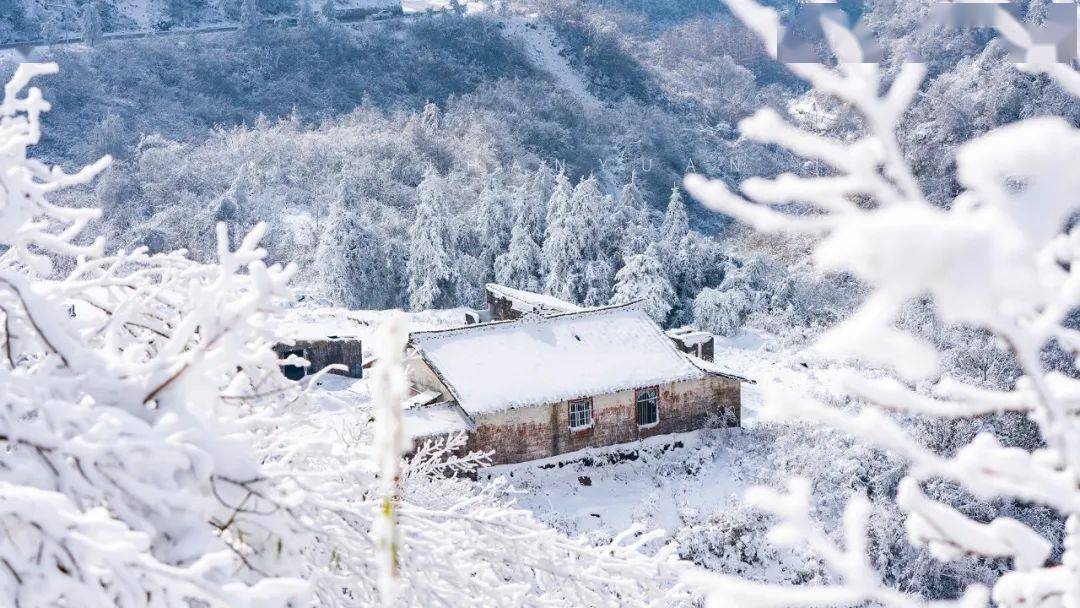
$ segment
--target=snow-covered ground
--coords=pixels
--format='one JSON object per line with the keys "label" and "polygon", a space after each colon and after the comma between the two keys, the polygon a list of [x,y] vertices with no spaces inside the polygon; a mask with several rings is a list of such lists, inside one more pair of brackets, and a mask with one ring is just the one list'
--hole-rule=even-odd
{"label": "snow-covered ground", "polygon": [[598,541],[608,539],[635,524],[666,531],[668,539],[676,539],[683,528],[705,525],[741,505],[744,492],[751,486],[774,479],[775,453],[784,451],[791,441],[801,441],[799,434],[788,435],[759,417],[768,395],[813,396],[830,393],[831,372],[803,364],[803,356],[797,348],[783,346],[778,338],[748,329],[734,338],[717,338],[715,361],[755,380],[756,384],[743,386],[742,428],[708,429],[691,433],[650,438],[646,441],[599,449],[586,450],[540,461],[489,468],[482,473],[481,480],[503,475],[517,492],[516,504],[533,512],[539,519],[571,535],[584,535]]}
{"label": "snow-covered ground", "polygon": [[[708,430],[651,438],[642,442],[576,452],[548,459],[485,469],[480,476],[480,482],[502,476],[508,481],[517,505],[533,512],[539,519],[571,535],[583,535],[598,540],[608,539],[636,524],[666,531],[673,539],[681,528],[703,523],[740,502],[745,489],[769,476],[769,461],[757,457],[774,447],[760,443],[774,434],[763,431],[759,416],[766,394],[775,391],[791,396],[826,390],[818,375],[822,372],[803,365],[796,349],[783,346],[777,337],[747,329],[734,338],[717,338],[715,361],[757,381],[743,386],[743,428]],[[346,432],[350,419],[370,406],[368,382],[327,375],[312,392],[326,414]],[[431,312],[409,317],[414,329],[445,327],[459,324],[460,310]],[[432,420],[406,416],[407,434],[420,434]],[[369,322],[372,330],[386,312],[351,313]]]}

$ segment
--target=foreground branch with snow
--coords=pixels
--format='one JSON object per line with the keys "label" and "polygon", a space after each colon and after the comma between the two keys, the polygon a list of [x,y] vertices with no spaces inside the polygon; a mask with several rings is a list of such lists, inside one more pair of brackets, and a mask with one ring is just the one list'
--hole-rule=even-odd
{"label": "foreground branch with snow", "polygon": [[[984,606],[991,598],[999,606],[1080,607],[1080,418],[1077,405],[1080,383],[1073,376],[1045,371],[1039,352],[1054,340],[1074,355],[1080,354],[1080,334],[1066,319],[1080,301],[1080,231],[1070,219],[1080,206],[1080,131],[1058,117],[1033,118],[1002,127],[966,143],[957,155],[958,178],[963,189],[947,210],[928,204],[896,139],[896,129],[925,76],[921,64],[902,65],[889,82],[877,64],[862,63],[854,34],[824,19],[822,25],[839,62],[837,68],[793,63],[789,68],[820,92],[838,98],[861,116],[864,126],[861,137],[845,142],[805,131],[765,109],[740,124],[744,137],[780,146],[831,169],[826,175],[811,178],[788,174],[743,182],[737,194],[720,182],[693,175],[686,177],[687,189],[704,204],[764,231],[815,234],[814,261],[820,270],[848,273],[870,285],[872,292],[855,314],[826,333],[816,346],[822,354],[891,370],[897,379],[849,374],[846,393],[868,405],[858,413],[775,393],[768,409],[777,418],[796,418],[828,424],[905,458],[911,466],[895,500],[907,515],[908,540],[946,561],[969,554],[1012,559],[1012,568],[990,589],[974,584],[952,606]],[[868,502],[854,496],[844,516],[841,542],[812,517],[810,487],[795,479],[786,493],[762,489],[750,494],[750,502],[780,519],[773,540],[807,547],[834,571],[835,585],[792,588],[750,583],[726,576],[694,573],[690,582],[707,591],[716,606],[827,606],[872,604],[901,607],[926,605],[921,599],[890,589],[868,561]],[[941,377],[937,352],[926,342],[897,328],[900,307],[914,299],[931,296],[943,321],[993,331],[1007,346],[1025,373],[1012,391],[988,391]],[[950,458],[934,454],[912,438],[887,412],[945,417],[974,417],[1005,411],[1024,412],[1038,425],[1046,446],[1031,452],[1002,446],[991,434],[981,434]],[[1005,498],[1040,503],[1056,510],[1066,522],[1063,554],[1059,563],[1049,562],[1052,544],[1026,525],[1005,517],[981,523],[924,494],[923,484],[942,479],[959,484],[979,499]],[[748,0],[727,0],[734,13],[769,44],[777,39],[778,13]],[[1079,96],[1077,72],[1064,64],[1027,64],[1022,69],[1057,79],[1063,89]],[[1006,37],[1026,49],[1034,44],[1002,9]]]}
{"label": "foreground branch with snow", "polygon": [[[356,412],[351,424],[336,428],[319,423],[308,389],[285,379],[271,346],[278,341],[276,314],[289,299],[294,266],[266,265],[261,225],[235,243],[219,225],[216,264],[193,263],[183,252],[150,255],[145,249],[105,254],[104,242],[86,240],[85,230],[97,211],[59,207],[46,200],[50,192],[89,181],[110,163],[106,158],[70,176],[27,157],[27,150],[40,139],[40,115],[50,108],[30,79],[57,71],[56,65],[22,65],[6,87],[0,109],[0,303],[0,527],[0,603],[25,608],[50,605],[183,607],[366,606],[384,601],[404,605],[643,605],[686,596],[675,589],[680,565],[669,548],[646,556],[640,549],[655,536],[627,534],[600,548],[561,536],[505,502],[497,485],[478,485],[448,474],[467,474],[486,461],[483,454],[462,454],[463,436],[425,444],[403,461],[399,413],[401,373],[398,357],[384,357],[381,410]],[[74,269],[62,278],[52,277],[53,260],[74,257]],[[391,330],[387,348],[401,350],[403,329]]]}

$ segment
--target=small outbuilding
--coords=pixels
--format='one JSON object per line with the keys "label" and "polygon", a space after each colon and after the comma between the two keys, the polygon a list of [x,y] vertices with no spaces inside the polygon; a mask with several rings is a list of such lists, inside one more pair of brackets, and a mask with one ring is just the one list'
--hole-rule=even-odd
{"label": "small outbuilding", "polygon": [[485,286],[485,297],[488,311],[480,317],[480,321],[500,321],[517,319],[528,313],[536,313],[542,315],[547,315],[581,311],[581,307],[551,296],[510,288],[494,283],[490,283]]}
{"label": "small outbuilding", "polygon": [[713,334],[687,326],[669,330],[665,332],[680,351],[710,362],[714,360],[715,338]]}
{"label": "small outbuilding", "polygon": [[329,372],[353,378],[363,378],[363,355],[361,335],[366,332],[366,324],[348,316],[347,311],[336,309],[321,310],[315,309],[290,312],[283,320],[283,341],[274,346],[275,353],[283,360],[292,357],[303,361],[283,366],[283,373],[289,379],[298,380],[334,364],[344,366],[345,370],[333,370]]}

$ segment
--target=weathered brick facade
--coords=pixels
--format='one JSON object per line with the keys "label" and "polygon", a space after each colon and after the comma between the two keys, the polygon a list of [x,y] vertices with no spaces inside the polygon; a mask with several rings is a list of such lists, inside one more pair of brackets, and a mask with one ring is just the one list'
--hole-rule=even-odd
{"label": "weathered brick facade", "polygon": [[592,398],[593,425],[584,430],[571,430],[569,422],[569,406],[567,401],[504,411],[476,417],[476,429],[470,433],[467,449],[471,451],[491,451],[493,464],[509,464],[549,457],[590,447],[598,447],[630,442],[653,436],[700,429],[712,415],[723,416],[729,425],[738,427],[740,416],[740,381],[722,376],[709,376],[705,378],[682,381],[660,385],[659,420],[657,424],[640,428],[636,422],[635,390],[625,390]]}

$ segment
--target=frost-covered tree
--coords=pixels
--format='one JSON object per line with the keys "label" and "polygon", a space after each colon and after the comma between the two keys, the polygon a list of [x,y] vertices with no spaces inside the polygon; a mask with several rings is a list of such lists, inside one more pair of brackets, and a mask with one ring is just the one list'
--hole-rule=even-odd
{"label": "frost-covered tree", "polygon": [[555,188],[556,176],[546,162],[542,162],[523,185],[524,189],[523,196],[523,202],[527,201],[530,211],[530,230],[533,237],[538,243],[542,241],[547,218],[548,206]]}
{"label": "frost-covered tree", "polygon": [[585,268],[583,305],[592,307],[607,304],[612,297],[613,283],[613,270],[610,264],[603,260],[593,260],[588,263]]}
{"label": "frost-covered tree", "polygon": [[641,300],[647,314],[658,323],[664,324],[672,308],[672,303],[675,296],[674,291],[659,260],[660,253],[657,245],[653,244],[642,254],[634,255],[627,259],[625,265],[616,273],[614,292],[611,303],[620,304]]}
{"label": "frost-covered tree", "polygon": [[339,198],[332,203],[322,221],[314,258],[317,265],[312,271],[313,290],[338,305],[354,309],[371,309],[394,308],[400,304],[395,290],[401,288],[393,266],[402,262],[395,253],[395,248],[380,224],[364,220],[377,216],[376,203],[370,201],[356,205],[347,204]]}
{"label": "frost-covered tree", "polygon": [[542,288],[541,279],[541,251],[523,222],[519,221],[513,228],[510,243],[506,252],[500,255],[495,262],[495,282],[511,287],[539,293]]}
{"label": "frost-covered tree", "polygon": [[724,291],[712,288],[705,288],[693,299],[693,322],[702,329],[718,335],[732,336],[741,328],[746,318],[751,311],[751,301],[744,291],[736,290],[730,290]]}
{"label": "frost-covered tree", "polygon": [[689,220],[686,205],[682,196],[680,187],[676,184],[672,189],[668,202],[665,215],[660,228],[660,239],[670,250],[674,251],[682,240],[689,232]]}
{"label": "frost-covered tree", "polygon": [[263,19],[261,1],[259,0],[242,0],[240,7],[240,22],[243,27],[249,29],[257,27],[261,25]]}
{"label": "frost-covered tree", "polygon": [[324,0],[320,9],[320,13],[323,20],[329,23],[336,21],[337,15],[336,0]]}
{"label": "frost-covered tree", "polygon": [[511,230],[514,224],[511,203],[505,186],[498,179],[490,179],[480,194],[476,209],[475,220],[476,236],[480,250],[479,261],[488,272],[493,268],[496,257],[506,251],[511,237]]}
{"label": "frost-covered tree", "polygon": [[559,216],[565,216],[570,208],[571,198],[573,196],[574,188],[569,178],[561,169],[556,175],[551,189],[551,193],[548,199],[546,207],[545,226],[545,233],[556,220]]}
{"label": "frost-covered tree", "polygon": [[[513,207],[519,215],[515,221],[524,225],[535,242],[542,243],[546,227],[548,203],[554,178],[549,175],[545,178],[546,165],[542,165],[529,182],[515,189],[512,194]],[[551,180],[550,188],[545,186],[545,179]]]}
{"label": "frost-covered tree", "polygon": [[101,38],[103,33],[103,27],[101,15],[101,10],[96,1],[92,1],[85,4],[81,9],[80,22],[82,39],[85,44],[92,47],[97,45]]}
{"label": "frost-covered tree", "polygon": [[447,248],[448,240],[441,179],[432,169],[418,188],[419,201],[416,208],[416,216],[410,230],[410,248],[407,268],[408,280],[408,298],[411,309],[416,310],[443,307],[451,304],[453,295],[453,282],[455,278]]}
{"label": "frost-covered tree", "polygon": [[548,219],[542,251],[545,274],[545,291],[550,295],[573,302],[582,301],[584,294],[585,266],[592,257],[595,235],[592,229],[595,219],[586,217],[587,198],[592,189],[577,187],[570,189],[568,179],[560,173],[556,180],[556,184],[549,207]]}
{"label": "frost-covered tree", "polygon": [[[991,131],[960,145],[955,159],[961,192],[944,209],[928,200],[900,148],[896,131],[927,73],[924,64],[904,64],[887,77],[878,64],[863,63],[856,37],[837,23],[821,21],[838,65],[790,64],[789,69],[821,92],[837,98],[862,117],[866,129],[851,138],[836,138],[798,128],[772,110],[763,110],[739,124],[742,136],[781,147],[828,167],[830,174],[747,179],[736,194],[721,182],[689,175],[687,189],[703,203],[761,230],[819,235],[812,256],[819,270],[852,274],[872,289],[854,315],[825,332],[814,348],[819,355],[877,366],[883,373],[847,372],[840,381],[855,410],[767,390],[765,415],[772,419],[794,418],[826,423],[906,460],[910,465],[895,494],[896,504],[905,515],[908,541],[946,562],[970,555],[1006,560],[1009,566],[991,587],[971,584],[950,601],[928,602],[890,586],[890,579],[871,564],[871,507],[866,495],[851,497],[835,535],[816,519],[810,483],[792,479],[786,491],[761,488],[748,495],[750,502],[779,519],[773,539],[813,551],[833,571],[830,579],[814,586],[778,587],[722,575],[696,574],[692,581],[710,594],[712,605],[769,606],[787,605],[986,606],[1049,608],[1080,605],[1080,421],[1075,404],[1077,386],[1075,357],[1066,373],[1046,368],[1041,352],[1055,342],[1076,357],[1080,339],[1068,316],[1080,303],[1080,229],[1071,220],[1080,206],[1080,182],[1074,165],[1080,157],[1080,130],[1058,117],[1029,118]],[[943,322],[993,332],[1011,351],[1023,374],[1013,387],[1002,390],[968,384],[941,371],[940,354],[931,343],[896,325],[906,304],[928,296]],[[949,420],[981,417],[1002,412],[1022,414],[1038,427],[1043,442],[1028,448],[1007,446],[991,433],[980,433],[960,448],[941,455],[911,436],[896,415],[917,415]],[[932,488],[942,482],[957,484],[977,499],[1033,502],[1054,510],[1065,523],[1060,558],[1053,557],[1055,543],[1033,528],[1007,516],[981,521],[936,498]],[[1044,73],[1073,95],[1080,98],[1080,72],[1041,53],[1012,14],[996,7],[998,33],[1027,53],[1026,72]],[[735,14],[767,43],[775,41],[780,20],[776,11],[749,0],[726,0]],[[811,206],[817,213],[791,213],[791,202]]]}
{"label": "frost-covered tree", "polygon": [[316,20],[315,13],[311,5],[310,0],[300,0],[300,5],[297,20],[299,25],[303,27],[308,27],[315,23]]}
{"label": "frost-covered tree", "polygon": [[615,209],[612,214],[610,223],[618,244],[618,259],[624,259],[634,254],[643,253],[648,246],[656,238],[649,214],[649,208],[644,196],[636,182],[636,173],[632,173],[629,181],[621,188],[618,196],[615,200]]}
{"label": "frost-covered tree", "polygon": [[[55,64],[23,64],[17,69],[0,102],[0,243],[8,249],[0,260],[0,305],[3,353],[0,363],[0,505],[0,519],[7,538],[0,548],[0,595],[6,605],[144,606],[151,600],[160,606],[281,606],[306,600],[310,593],[295,569],[265,560],[275,543],[283,561],[297,556],[302,544],[278,516],[257,516],[235,507],[262,474],[260,449],[249,433],[262,426],[221,397],[255,383],[276,391],[277,358],[268,348],[272,338],[270,318],[296,268],[266,265],[258,242],[266,228],[260,226],[233,249],[222,225],[218,230],[218,265],[200,265],[179,254],[148,255],[145,249],[105,256],[103,241],[86,239],[83,232],[98,210],[63,208],[46,201],[46,194],[90,180],[108,164],[108,157],[70,176],[26,157],[27,147],[40,140],[40,114],[50,108],[36,88],[24,89],[33,76],[56,72]],[[61,281],[35,280],[53,273],[54,261],[73,256],[80,258]],[[252,576],[236,575],[245,562]],[[63,312],[74,305],[76,320]]]}

